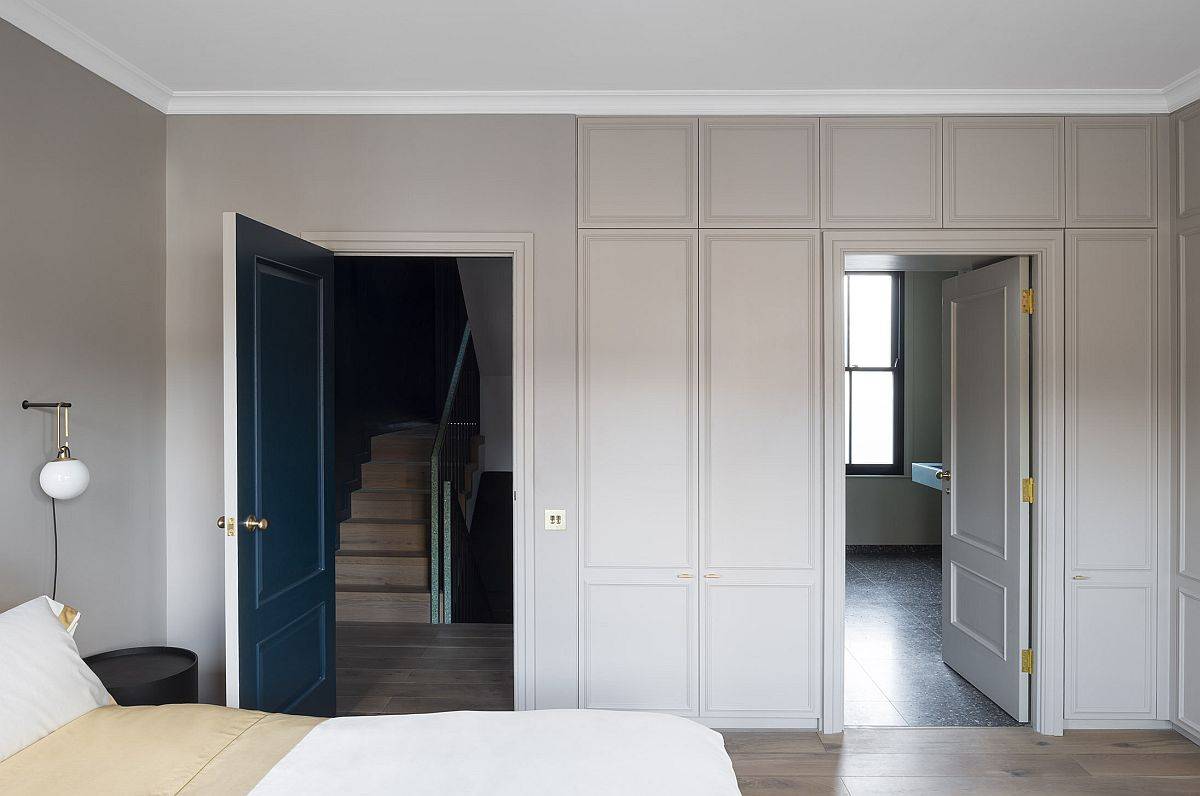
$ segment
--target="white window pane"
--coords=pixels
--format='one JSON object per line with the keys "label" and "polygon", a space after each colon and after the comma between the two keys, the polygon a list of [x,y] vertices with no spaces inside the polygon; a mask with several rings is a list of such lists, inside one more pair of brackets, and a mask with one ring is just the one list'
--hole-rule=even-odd
{"label": "white window pane", "polygon": [[889,274],[854,274],[847,276],[847,332],[848,344],[847,365],[861,367],[889,367],[893,365],[892,344],[893,319],[892,314],[892,295],[893,277]]}
{"label": "white window pane", "polygon": [[894,445],[894,375],[890,372],[857,371],[850,374],[852,399],[850,406],[850,462],[857,464],[893,464]]}
{"label": "white window pane", "polygon": [[845,399],[846,403],[845,410],[845,438],[844,436],[845,454],[847,463],[851,462],[850,453],[851,406],[851,371],[845,371]]}

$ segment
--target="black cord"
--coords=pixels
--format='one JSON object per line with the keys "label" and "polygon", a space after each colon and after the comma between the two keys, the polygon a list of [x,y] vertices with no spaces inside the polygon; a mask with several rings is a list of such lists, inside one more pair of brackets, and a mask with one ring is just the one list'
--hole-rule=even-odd
{"label": "black cord", "polygon": [[52,593],[51,598],[56,599],[57,580],[58,568],[58,538],[56,508],[56,500],[51,497],[53,535],[54,543],[54,559],[53,578]]}

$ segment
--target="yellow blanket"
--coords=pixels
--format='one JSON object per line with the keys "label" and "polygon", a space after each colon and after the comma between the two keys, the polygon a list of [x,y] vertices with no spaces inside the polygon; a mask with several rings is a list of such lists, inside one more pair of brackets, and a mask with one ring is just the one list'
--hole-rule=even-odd
{"label": "yellow blanket", "polygon": [[172,705],[153,707],[104,707],[91,711],[0,763],[0,794],[161,794],[194,793],[233,794],[249,792],[261,778],[322,719],[250,711],[207,705]]}

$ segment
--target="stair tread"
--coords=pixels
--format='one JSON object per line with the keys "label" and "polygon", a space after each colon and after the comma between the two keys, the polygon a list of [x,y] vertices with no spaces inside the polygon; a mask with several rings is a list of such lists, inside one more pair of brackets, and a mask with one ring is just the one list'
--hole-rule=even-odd
{"label": "stair tread", "polygon": [[373,487],[354,490],[354,494],[386,495],[391,494],[407,496],[411,495],[430,494],[431,489],[423,488],[404,488],[400,487],[394,488],[390,488]]}
{"label": "stair tread", "polygon": [[378,464],[400,464],[416,466],[428,467],[430,463],[429,458],[417,459],[385,458],[374,458],[364,463],[364,466]]}
{"label": "stair tread", "polygon": [[402,558],[423,559],[428,561],[430,557],[428,552],[421,551],[389,550],[391,549],[379,550],[367,550],[340,548],[335,555],[342,557],[361,557]]}
{"label": "stair tread", "polygon": [[351,517],[341,521],[341,524],[376,524],[406,526],[428,526],[429,522],[427,519],[398,518],[394,517]]}
{"label": "stair tread", "polygon": [[356,585],[336,584],[336,591],[346,593],[372,593],[406,595],[429,596],[429,587],[421,587],[369,585]]}

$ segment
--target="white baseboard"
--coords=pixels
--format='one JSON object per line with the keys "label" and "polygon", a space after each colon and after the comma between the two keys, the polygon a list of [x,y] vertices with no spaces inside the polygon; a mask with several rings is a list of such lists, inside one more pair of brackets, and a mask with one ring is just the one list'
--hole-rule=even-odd
{"label": "white baseboard", "polygon": [[735,717],[688,717],[695,721],[713,729],[738,730],[801,730],[816,731],[820,722],[817,718]]}
{"label": "white baseboard", "polygon": [[1146,719],[1141,720],[1105,719],[1066,719],[1064,725],[1067,730],[1078,729],[1148,730],[1173,729],[1171,721]]}

